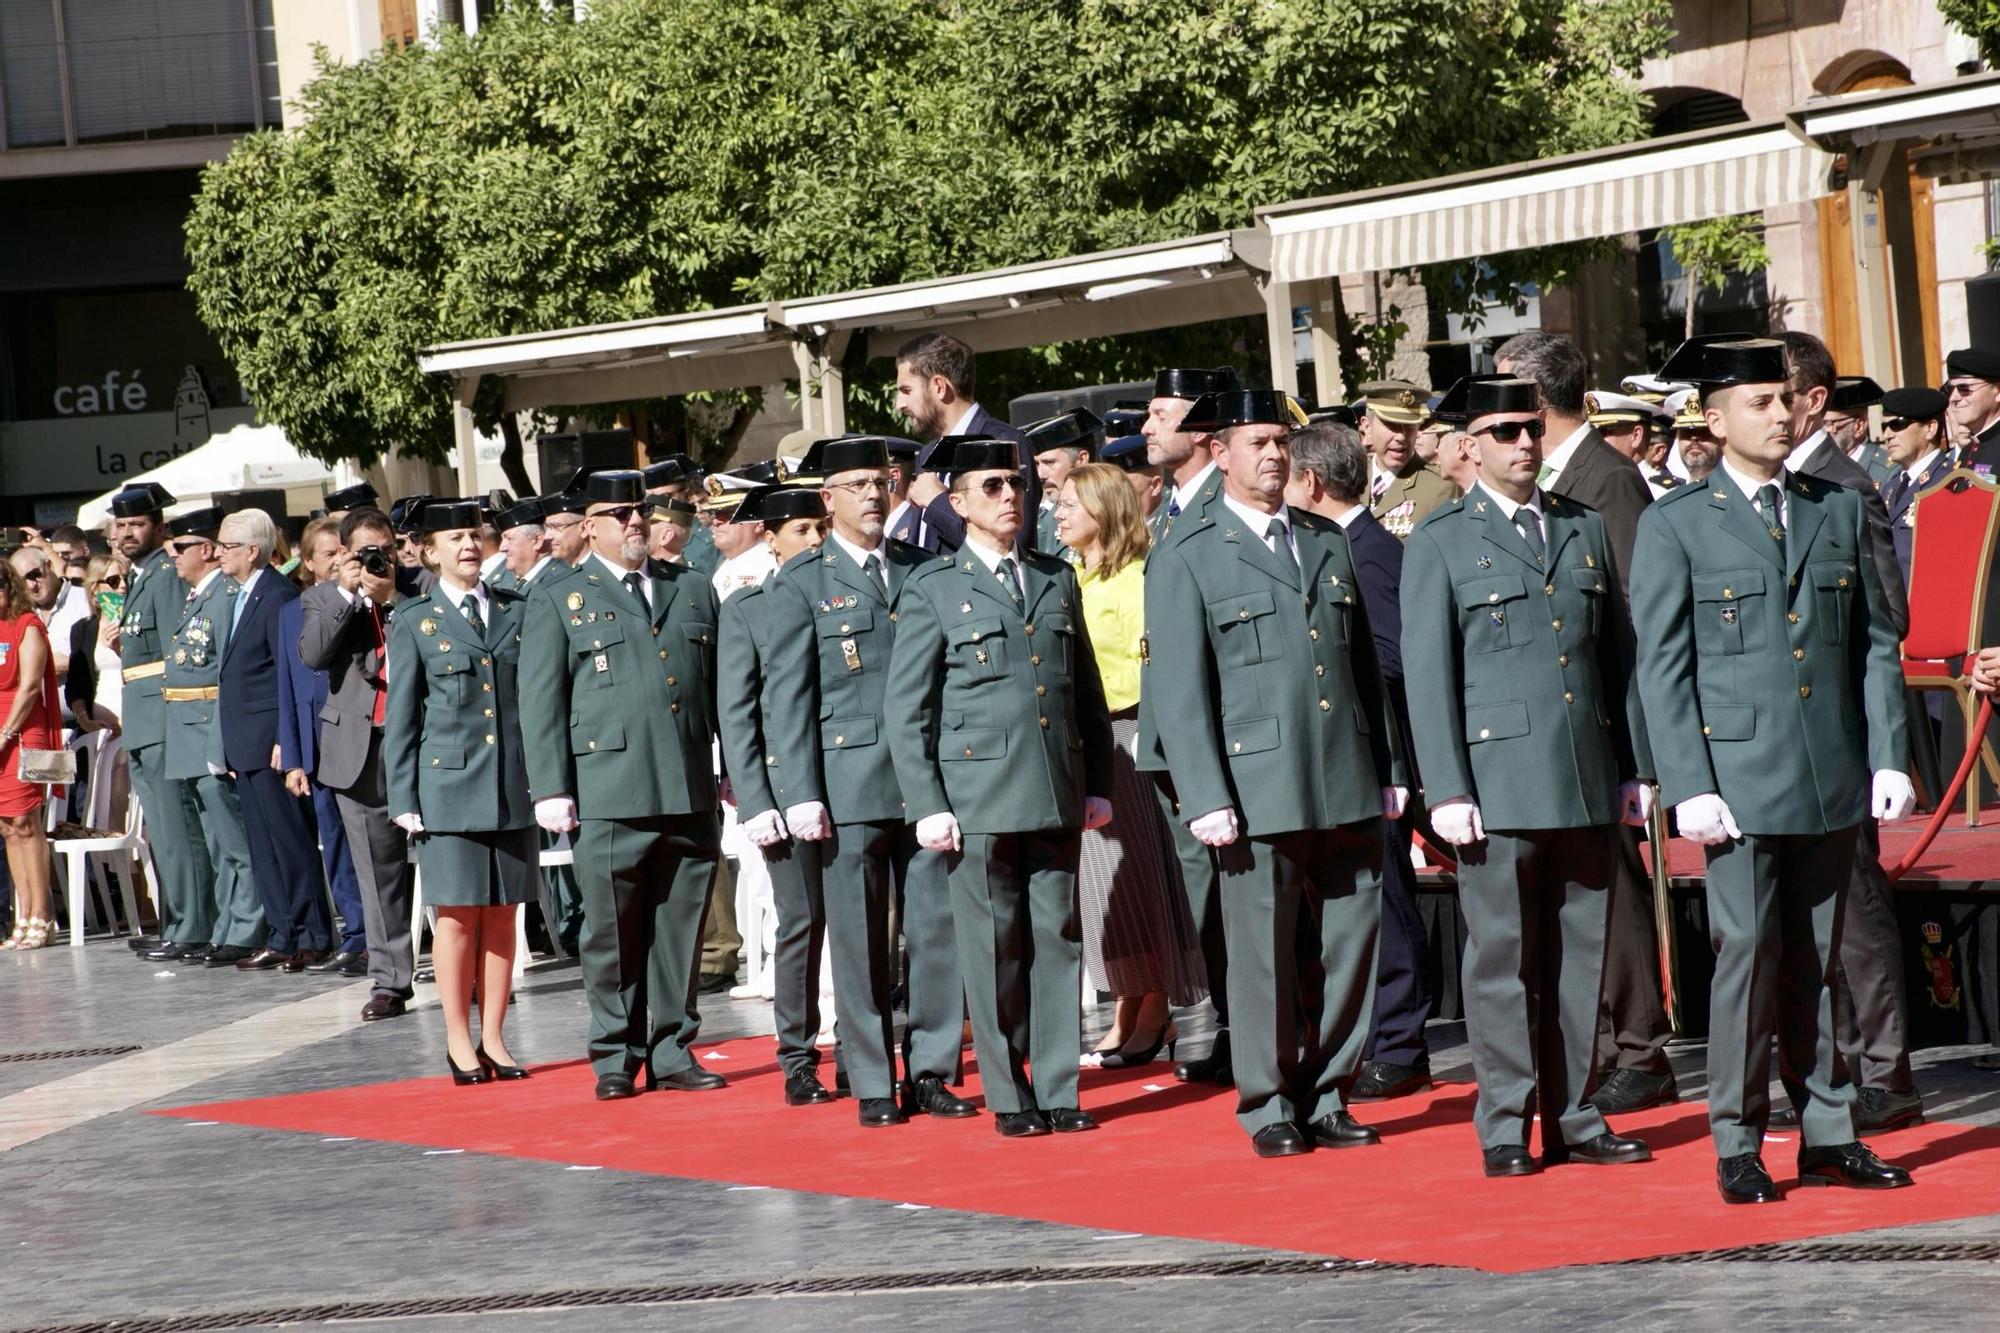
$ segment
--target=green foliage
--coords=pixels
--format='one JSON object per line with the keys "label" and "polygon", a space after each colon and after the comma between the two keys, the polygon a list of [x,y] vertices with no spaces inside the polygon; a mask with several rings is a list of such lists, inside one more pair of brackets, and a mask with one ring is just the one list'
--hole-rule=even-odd
{"label": "green foliage", "polygon": [[[1646,131],[1648,107],[1632,76],[1666,40],[1669,0],[1047,0],[601,0],[584,22],[517,0],[479,31],[325,70],[305,91],[301,129],[249,137],[207,174],[188,227],[191,290],[263,414],[318,457],[375,458],[392,442],[434,459],[451,445],[449,385],[417,369],[421,346],[907,281],[1249,225],[1259,204],[1417,179],[1635,139]],[[1256,350],[1237,324],[981,356],[982,396],[992,403],[1027,389],[1144,378],[1172,352],[1243,363]],[[696,446],[721,442],[750,400],[722,394],[716,410],[642,410]],[[1499,257],[1485,285],[1557,280],[1577,260],[1574,253]],[[1479,295],[1468,265],[1426,274],[1435,298],[1461,309]],[[850,376],[857,420],[870,421],[883,376],[873,367]],[[476,408],[488,423],[498,415],[498,385],[486,384]]]}
{"label": "green foliage", "polygon": [[1747,214],[1712,219],[1660,229],[1669,240],[1675,260],[1687,274],[1692,287],[1698,285],[1719,293],[1732,273],[1755,273],[1768,267],[1771,257],[1765,241],[1761,215]]}
{"label": "green foliage", "polygon": [[2000,0],[1938,0],[1938,9],[1949,22],[1977,40],[1982,58],[1990,65],[2000,64]]}
{"label": "green foliage", "polygon": [[1987,238],[1980,244],[1979,251],[1989,270],[2000,269],[2000,236]]}

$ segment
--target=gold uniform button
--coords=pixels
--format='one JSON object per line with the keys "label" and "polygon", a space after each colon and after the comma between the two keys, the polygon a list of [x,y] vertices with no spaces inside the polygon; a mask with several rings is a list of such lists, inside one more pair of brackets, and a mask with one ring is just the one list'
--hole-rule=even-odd
{"label": "gold uniform button", "polygon": [[1724,587],[1722,591],[1723,598],[1730,599],[1734,597],[1733,588],[1728,587]]}
{"label": "gold uniform button", "polygon": [[494,711],[491,707],[484,709],[484,716],[490,718],[494,716]]}
{"label": "gold uniform button", "polygon": [[658,637],[661,631],[659,627],[653,627],[652,631],[653,637]]}
{"label": "gold uniform button", "polygon": [[1330,711],[1331,704],[1325,699],[1320,699],[1318,705],[1321,711]]}
{"label": "gold uniform button", "polygon": [[1239,610],[1239,619],[1243,619],[1247,620],[1249,617],[1249,613],[1247,609]]}
{"label": "gold uniform button", "polygon": [[847,623],[842,623],[840,627],[840,632],[845,633],[851,632],[851,626]]}
{"label": "gold uniform button", "polygon": [[1787,613],[1787,619],[1789,623],[1794,624],[1800,623],[1800,614],[1794,611]]}
{"label": "gold uniform button", "polygon": [[1707,736],[1711,735],[1711,730],[1709,726],[1705,725],[1702,728],[1702,735]]}
{"label": "gold uniform button", "polygon": [[1552,628],[1556,631],[1561,631],[1563,624],[1562,619],[1558,618],[1552,621]]}
{"label": "gold uniform button", "polygon": [[889,616],[892,623],[898,623],[899,619],[898,613],[892,611]]}
{"label": "gold uniform button", "polygon": [[1811,685],[1801,685],[1799,688],[1799,694],[1802,699],[1810,698],[1811,694]]}
{"label": "gold uniform button", "polygon": [[1848,586],[1848,580],[1844,575],[1837,580],[1838,586],[1843,588]]}
{"label": "gold uniform button", "polygon": [[481,657],[481,666],[491,666],[491,661],[490,657]]}
{"label": "gold uniform button", "polygon": [[434,757],[431,761],[431,766],[435,767],[440,765],[440,760]]}
{"label": "gold uniform button", "polygon": [[493,687],[490,682],[484,682],[482,685],[483,692],[492,693]]}
{"label": "gold uniform button", "polygon": [[1047,690],[1045,686],[1041,685],[1037,685],[1036,690],[1038,697],[1046,696]]}
{"label": "gold uniform button", "polygon": [[1323,664],[1315,664],[1315,675],[1323,677],[1325,674],[1325,668]]}
{"label": "gold uniform button", "polygon": [[1496,602],[1500,600],[1500,594],[1496,591],[1489,594],[1489,602]]}
{"label": "gold uniform button", "polygon": [[1569,665],[1569,658],[1567,654],[1561,654],[1559,657],[1559,666],[1565,668]]}
{"label": "gold uniform button", "polygon": [[670,712],[677,714],[679,710],[679,706],[677,702],[670,703]]}
{"label": "gold uniform button", "polygon": [[669,686],[673,686],[677,684],[677,676],[669,675],[666,682]]}
{"label": "gold uniform button", "polygon": [[1029,622],[1025,627],[1025,631],[1027,635],[1032,636],[1035,632],[1035,625]]}
{"label": "gold uniform button", "polygon": [[593,640],[593,648],[600,648],[602,645],[600,640]]}
{"label": "gold uniform button", "polygon": [[836,747],[844,744],[844,735],[836,735],[835,740]]}
{"label": "gold uniform button", "polygon": [[1574,701],[1574,696],[1572,691],[1565,691],[1563,697],[1566,704],[1573,703]]}
{"label": "gold uniform button", "polygon": [[496,743],[495,736],[491,734],[487,734],[484,738],[485,743],[491,745]]}
{"label": "gold uniform button", "polygon": [[1242,749],[1242,745],[1240,741],[1232,743],[1232,752],[1240,753]]}
{"label": "gold uniform button", "polygon": [[1049,726],[1049,720],[1045,715],[1039,719],[1041,728],[1046,730]]}
{"label": "gold uniform button", "polygon": [[597,749],[597,743],[594,739],[588,742],[588,749],[593,750]]}
{"label": "gold uniform button", "polygon": [[1802,648],[1795,648],[1793,651],[1794,660],[1802,661],[1806,654]]}
{"label": "gold uniform button", "polygon": [[973,757],[974,752],[971,747],[966,747],[963,752],[965,757]]}
{"label": "gold uniform button", "polygon": [[1032,666],[1039,666],[1041,660],[1039,655],[1031,655],[1030,661]]}
{"label": "gold uniform button", "polygon": [[1486,728],[1482,728],[1479,733],[1479,738],[1482,740],[1489,739],[1491,735],[1490,729]]}
{"label": "gold uniform button", "polygon": [[1320,631],[1316,628],[1311,628],[1309,631],[1309,637],[1316,642],[1320,637]]}
{"label": "gold uniform button", "polygon": [[659,651],[659,658],[664,661],[668,659],[668,653],[664,650]]}
{"label": "gold uniform button", "polygon": [[1553,596],[1556,590],[1554,583],[1549,583],[1545,585],[1545,596]]}

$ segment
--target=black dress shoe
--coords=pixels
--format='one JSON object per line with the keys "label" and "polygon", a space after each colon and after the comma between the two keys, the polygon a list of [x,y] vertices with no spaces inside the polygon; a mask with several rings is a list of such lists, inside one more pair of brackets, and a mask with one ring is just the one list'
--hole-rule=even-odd
{"label": "black dress shoe", "polygon": [[1719,1190],[1724,1203],[1734,1205],[1779,1202],[1782,1196],[1757,1153],[1726,1156],[1718,1161],[1717,1176]]}
{"label": "black dress shoe", "polygon": [[1580,1143],[1551,1147],[1544,1153],[1547,1165],[1558,1165],[1570,1162],[1598,1165],[1614,1165],[1650,1161],[1652,1155],[1647,1144],[1641,1140],[1607,1132]]}
{"label": "black dress shoe", "polygon": [[1914,1091],[1898,1092],[1872,1087],[1862,1087],[1858,1092],[1852,1120],[1858,1134],[1880,1133],[1925,1123],[1921,1093]]}
{"label": "black dress shoe", "polygon": [[128,938],[127,945],[133,952],[143,954],[160,947],[167,942],[159,935],[143,935]]}
{"label": "black dress shoe", "polygon": [[407,1002],[400,997],[386,992],[376,992],[363,1007],[360,1016],[364,1022],[373,1022],[400,1016],[407,1012]]}
{"label": "black dress shoe", "polygon": [[142,953],[143,958],[155,961],[178,961],[201,958],[207,950],[206,944],[166,941],[155,948]]}
{"label": "black dress shoe", "polygon": [[1174,1068],[1174,1077],[1180,1082],[1228,1085],[1234,1083],[1227,1029],[1218,1029],[1210,1051],[1206,1056],[1178,1063]]}
{"label": "black dress shoe", "polygon": [[273,970],[282,966],[291,957],[289,953],[268,948],[264,948],[241,958],[235,962],[236,969],[247,971]]}
{"label": "black dress shoe", "polygon": [[296,952],[287,958],[282,965],[284,972],[291,974],[303,973],[309,968],[322,961],[327,955],[325,950],[307,949]]}
{"label": "black dress shoe", "polygon": [[1085,1132],[1097,1129],[1099,1124],[1093,1117],[1077,1108],[1054,1108],[1044,1113],[1051,1129],[1057,1133],[1068,1133]]}
{"label": "black dress shoe", "polygon": [[703,972],[698,975],[697,994],[710,995],[725,992],[736,983],[735,975],[727,973],[713,973]]}
{"label": "black dress shoe", "polygon": [[721,1075],[692,1066],[671,1074],[649,1076],[649,1087],[685,1091],[702,1091],[719,1090],[727,1085],[727,1080]]}
{"label": "black dress shoe", "polygon": [[1524,1145],[1503,1145],[1484,1149],[1482,1153],[1484,1175],[1494,1178],[1531,1176],[1538,1173],[1539,1167],[1532,1155]]}
{"label": "black dress shoe", "polygon": [[1322,1117],[1303,1126],[1303,1132],[1311,1137],[1316,1145],[1331,1148],[1343,1148],[1374,1145],[1380,1142],[1379,1132],[1372,1127],[1359,1124],[1347,1111],[1339,1111]]}
{"label": "black dress shoe", "polygon": [[787,1078],[784,1089],[785,1104],[792,1107],[830,1103],[836,1099],[818,1079],[815,1072],[808,1071]]}
{"label": "black dress shoe", "polygon": [[1671,1071],[1656,1074],[1621,1068],[1614,1071],[1589,1098],[1589,1104],[1602,1115],[1624,1114],[1652,1107],[1675,1104],[1678,1100],[1675,1078]]}
{"label": "black dress shoe", "polygon": [[1294,1124],[1284,1122],[1263,1127],[1253,1134],[1253,1149],[1259,1158],[1275,1158],[1311,1153],[1313,1145],[1311,1139]]}
{"label": "black dress shoe", "polygon": [[365,969],[366,952],[352,951],[338,951],[327,955],[324,959],[308,966],[305,970],[320,974],[344,974],[349,964],[358,959],[363,960]]}
{"label": "black dress shoe", "polygon": [[218,968],[236,965],[253,956],[253,951],[243,946],[224,945],[211,947],[201,961],[204,966]]}
{"label": "black dress shoe", "polygon": [[1049,1120],[1038,1110],[1031,1109],[1021,1111],[996,1113],[994,1119],[996,1130],[1001,1136],[1011,1138],[1049,1135],[1052,1131]]}
{"label": "black dress shoe", "polygon": [[484,1050],[483,1043],[474,1049],[476,1062],[493,1078],[502,1081],[518,1081],[531,1077],[531,1071],[522,1066],[510,1064],[502,1064],[488,1056]]}
{"label": "black dress shoe", "polygon": [[1349,1101],[1385,1100],[1409,1095],[1429,1089],[1432,1085],[1430,1069],[1427,1060],[1418,1064],[1404,1065],[1386,1061],[1369,1061],[1364,1064],[1348,1096]]}
{"label": "black dress shoe", "polygon": [[1806,1186],[1841,1186],[1860,1189],[1892,1189],[1910,1186],[1913,1182],[1907,1171],[1883,1162],[1867,1147],[1857,1141],[1833,1146],[1801,1148],[1798,1157],[1800,1184]]}
{"label": "black dress shoe", "polygon": [[1799,1116],[1796,1108],[1788,1105],[1782,1107],[1774,1106],[1769,1110],[1766,1121],[1766,1128],[1796,1129],[1799,1125]]}
{"label": "black dress shoe", "polygon": [[863,1098],[858,1102],[859,1114],[859,1124],[864,1127],[884,1127],[905,1123],[905,1117],[895,1098]]}
{"label": "black dress shoe", "polygon": [[925,1076],[917,1079],[911,1089],[907,1099],[907,1108],[910,1114],[922,1113],[939,1118],[962,1118],[978,1115],[978,1107],[953,1093],[938,1076]]}
{"label": "black dress shoe", "polygon": [[625,1073],[605,1073],[597,1076],[595,1088],[595,1099],[602,1101],[624,1099],[637,1096],[639,1091],[631,1074]]}

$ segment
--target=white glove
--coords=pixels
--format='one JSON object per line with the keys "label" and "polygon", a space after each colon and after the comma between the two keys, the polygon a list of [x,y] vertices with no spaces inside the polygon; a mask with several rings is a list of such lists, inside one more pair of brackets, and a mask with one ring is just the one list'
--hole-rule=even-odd
{"label": "white glove", "polygon": [[1450,845],[1458,847],[1468,846],[1483,839],[1485,832],[1477,803],[1466,799],[1455,799],[1433,807],[1430,812],[1432,825],[1440,836]]}
{"label": "white glove", "polygon": [[1620,783],[1617,793],[1621,811],[1620,818],[1622,823],[1636,827],[1644,827],[1650,816],[1654,799],[1654,790],[1651,784],[1639,781],[1631,781]]}
{"label": "white glove", "polygon": [[787,829],[778,812],[774,809],[764,812],[741,825],[742,832],[755,845],[761,848],[771,846],[787,837]]}
{"label": "white glove", "polygon": [[784,824],[795,838],[807,841],[823,840],[831,836],[832,828],[829,812],[823,803],[814,801],[798,804],[787,808],[784,813]]}
{"label": "white glove", "polygon": [[1743,836],[1730,810],[1718,793],[1706,793],[1679,803],[1674,810],[1680,835],[1700,845],[1717,845]]}
{"label": "white glove", "polygon": [[210,761],[205,764],[211,776],[218,777],[225,777],[229,776],[229,770]]}
{"label": "white glove", "polygon": [[1874,819],[1886,821],[1899,820],[1909,815],[1915,808],[1916,800],[1913,784],[1907,774],[1894,770],[1878,770],[1873,775],[1870,809]]}
{"label": "white glove", "polygon": [[1385,820],[1392,821],[1400,819],[1407,807],[1409,793],[1407,787],[1397,786],[1381,787],[1382,816]]}
{"label": "white glove", "polygon": [[916,837],[920,845],[926,849],[942,851],[958,851],[962,849],[962,838],[957,820],[949,810],[921,818],[915,826]]}
{"label": "white glove", "polygon": [[578,819],[575,801],[569,795],[540,799],[535,804],[535,815],[537,824],[546,831],[556,834],[572,831],[578,827]]}
{"label": "white glove", "polygon": [[425,827],[420,814],[413,812],[394,816],[392,822],[410,835],[419,835],[425,833]]}
{"label": "white glove", "polygon": [[1084,803],[1083,827],[1087,830],[1094,830],[1104,827],[1112,821],[1113,813],[1111,804],[1105,797],[1087,796]]}
{"label": "white glove", "polygon": [[1240,825],[1234,808],[1225,807],[1189,821],[1188,826],[1191,832],[1204,844],[1211,847],[1220,847],[1232,844],[1239,837]]}

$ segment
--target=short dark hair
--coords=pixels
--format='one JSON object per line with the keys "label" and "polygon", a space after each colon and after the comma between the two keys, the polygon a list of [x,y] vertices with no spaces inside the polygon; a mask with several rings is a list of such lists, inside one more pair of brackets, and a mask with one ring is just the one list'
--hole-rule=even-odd
{"label": "short dark hair", "polygon": [[895,359],[898,365],[907,365],[917,374],[925,379],[941,375],[952,385],[961,398],[972,399],[975,384],[974,353],[968,344],[948,334],[933,331],[915,336],[898,349]]}
{"label": "short dark hair", "polygon": [[1575,342],[1564,336],[1538,331],[1518,335],[1501,345],[1494,354],[1496,362],[1509,362],[1509,374],[1536,382],[1544,406],[1574,416],[1583,411],[1589,365]]}
{"label": "short dark hair", "polygon": [[364,528],[378,528],[389,533],[392,539],[395,535],[392,523],[384,512],[375,507],[362,507],[347,512],[340,522],[339,539],[342,546],[352,549],[354,534]]}
{"label": "short dark hair", "polygon": [[1294,432],[1291,439],[1292,467],[1315,475],[1330,495],[1344,503],[1359,500],[1367,485],[1368,456],[1355,429],[1338,422],[1326,422],[1308,426]]}
{"label": "short dark hair", "polygon": [[78,545],[87,544],[87,534],[79,527],[73,524],[59,524],[49,530],[48,539],[52,544]]}
{"label": "short dark hair", "polygon": [[1835,365],[1828,349],[1818,337],[1804,331],[1788,330],[1781,334],[1791,386],[1796,392],[1821,387],[1831,391],[1836,381]]}

